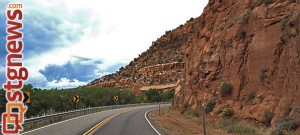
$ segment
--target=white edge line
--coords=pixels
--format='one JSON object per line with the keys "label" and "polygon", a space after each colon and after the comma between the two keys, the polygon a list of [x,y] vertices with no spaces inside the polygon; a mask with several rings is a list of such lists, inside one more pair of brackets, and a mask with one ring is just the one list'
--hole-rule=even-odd
{"label": "white edge line", "polygon": [[[69,119],[55,123],[48,125],[35,129],[19,134],[22,135],[27,134],[41,129],[55,125],[66,122],[72,120],[77,119],[83,117],[89,116],[90,115],[104,112],[105,111],[100,111],[100,112],[88,114],[89,115],[84,115],[77,117]],[[112,111],[110,110],[104,110],[107,111]],[[113,108],[112,110],[114,110]]]}
{"label": "white edge line", "polygon": [[156,110],[158,109],[153,109],[155,110],[150,110],[146,112],[144,116],[145,116],[145,118],[154,131],[159,135],[162,135],[157,131],[158,130],[154,128],[154,127],[148,119],[147,116],[148,113],[152,111]]}
{"label": "white edge line", "polygon": [[[84,115],[77,117],[69,119],[55,123],[48,125],[35,129],[22,133],[19,135],[24,135],[38,130],[49,127],[55,125],[66,122],[72,120],[83,117],[88,116],[93,114],[102,113],[106,111],[111,111],[116,109],[112,109],[110,110],[106,110],[95,113],[87,114],[89,115]],[[126,109],[131,108],[129,107],[127,108],[116,108],[119,109]],[[146,118],[148,122],[149,122],[147,118]],[[137,107],[139,107],[138,105]],[[159,135],[161,135],[160,133]],[[151,123],[150,124],[151,126]]]}

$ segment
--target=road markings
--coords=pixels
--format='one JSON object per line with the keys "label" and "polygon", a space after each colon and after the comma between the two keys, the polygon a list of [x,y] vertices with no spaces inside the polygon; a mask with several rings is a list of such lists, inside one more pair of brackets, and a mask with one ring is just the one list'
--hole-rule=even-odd
{"label": "road markings", "polygon": [[[85,115],[84,115],[77,117],[69,119],[55,123],[48,125],[35,129],[22,133],[19,135],[24,135],[38,130],[49,127],[55,125],[66,122],[76,119],[87,116],[92,115],[99,114],[97,113],[102,113],[105,111],[100,111],[102,112],[93,113]],[[107,111],[111,111],[113,110],[109,110]]]}
{"label": "road markings", "polygon": [[117,113],[115,114],[110,116],[103,120],[99,123],[83,134],[84,135],[91,135],[98,129],[104,125],[112,119],[117,116],[123,113],[126,113],[124,112],[119,112],[121,113]]}
{"label": "road markings", "polygon": [[150,110],[146,112],[144,116],[145,116],[145,118],[154,131],[159,135],[161,135],[158,131],[158,130],[154,128],[154,127],[148,119],[147,117],[148,113],[152,111],[156,110],[158,109],[153,109],[155,110]]}

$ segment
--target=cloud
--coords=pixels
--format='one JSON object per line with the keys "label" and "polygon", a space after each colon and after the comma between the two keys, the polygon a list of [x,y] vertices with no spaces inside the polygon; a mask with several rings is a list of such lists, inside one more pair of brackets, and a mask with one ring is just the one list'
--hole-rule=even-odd
{"label": "cloud", "polygon": [[72,88],[84,85],[88,82],[81,82],[75,79],[76,80],[71,80],[67,78],[60,78],[60,80],[54,80],[50,82],[48,82],[48,87],[55,88]]}
{"label": "cloud", "polygon": [[66,63],[62,65],[57,65],[51,64],[47,66],[43,69],[39,71],[39,72],[45,76],[47,80],[51,82],[55,80],[58,81],[62,79],[60,78],[65,78],[71,80],[76,80],[86,82],[84,81],[89,81],[95,78],[95,75],[99,74],[94,72],[94,71],[98,69],[98,65],[102,63],[101,61],[95,61],[91,59],[79,57],[74,57],[74,60],[69,61]]}
{"label": "cloud", "polygon": [[[107,74],[112,73],[127,64],[142,52],[148,49],[152,42],[165,33],[165,31],[173,29],[182,24],[192,17],[198,17],[209,0],[189,0],[189,2],[178,0],[154,0],[150,1],[128,0],[129,1],[117,0],[106,1],[92,0],[83,1],[75,0],[42,0],[44,1],[28,0],[24,1],[18,0],[13,1],[24,3],[24,21],[23,19],[24,27],[22,31],[24,34],[24,41],[25,47],[23,51],[24,55],[24,66],[28,68],[29,72],[29,80],[26,82],[32,84],[36,87],[43,88],[60,87],[65,88],[83,84]],[[5,65],[5,57],[7,52],[5,48],[6,24],[5,8],[9,0],[0,0],[0,11],[0,67]],[[0,81],[2,83],[1,76]]]}

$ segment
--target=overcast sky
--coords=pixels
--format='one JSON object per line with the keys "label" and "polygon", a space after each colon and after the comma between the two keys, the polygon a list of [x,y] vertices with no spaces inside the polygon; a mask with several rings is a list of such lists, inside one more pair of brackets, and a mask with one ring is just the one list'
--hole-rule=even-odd
{"label": "overcast sky", "polygon": [[[196,17],[200,16],[208,0],[151,0],[147,1],[137,0],[59,0],[22,0],[24,7],[23,8],[24,16],[23,20],[24,26],[23,30],[24,36],[23,40],[25,45],[23,52],[24,56],[23,62],[29,71],[29,80],[26,82],[32,84],[36,87],[43,88],[69,88],[87,84],[88,82],[107,74],[115,72],[122,66],[126,65],[134,58],[149,48],[152,42],[165,33],[165,31],[173,29],[184,23],[192,17]],[[5,48],[6,26],[6,21],[5,10],[8,0],[1,0],[0,3],[0,70],[0,83],[6,82],[5,71],[5,57],[7,53]],[[16,3],[21,0],[15,0]]]}

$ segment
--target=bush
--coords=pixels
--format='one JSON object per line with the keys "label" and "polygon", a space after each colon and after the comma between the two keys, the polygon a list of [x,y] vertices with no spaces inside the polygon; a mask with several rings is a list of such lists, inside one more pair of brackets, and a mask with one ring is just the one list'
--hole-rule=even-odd
{"label": "bush", "polygon": [[237,34],[237,37],[241,39],[244,39],[246,36],[247,32],[244,30],[239,30]]}
{"label": "bush", "polygon": [[288,132],[293,130],[297,128],[299,126],[297,122],[296,121],[291,119],[286,118],[284,119],[279,120],[277,125],[280,130],[284,131],[288,131]]}
{"label": "bush", "polygon": [[269,111],[267,111],[264,115],[264,120],[263,120],[266,126],[270,126],[272,119],[274,115],[275,114]]}
{"label": "bush", "polygon": [[300,114],[300,106],[296,108],[296,112]]}
{"label": "bush", "polygon": [[270,5],[269,4],[273,3],[273,0],[265,0],[262,2],[266,5]]}
{"label": "bush", "polygon": [[179,57],[181,58],[177,58],[177,62],[183,62],[183,57]]}
{"label": "bush", "polygon": [[238,121],[234,121],[227,119],[222,119],[217,125],[218,128],[221,128],[225,130],[229,133],[235,133],[246,134],[251,135],[256,134],[256,129],[254,127],[250,126],[243,125],[242,123]]}
{"label": "bush", "polygon": [[251,101],[255,98],[256,94],[255,92],[252,92],[248,93],[247,97],[248,101]]}
{"label": "bush", "polygon": [[233,108],[225,108],[222,114],[222,117],[230,117],[234,115],[234,113],[232,109]]}
{"label": "bush", "polygon": [[248,11],[243,15],[242,20],[242,21],[247,23],[249,19],[250,15],[250,13],[252,12]]}
{"label": "bush", "polygon": [[199,63],[199,66],[203,66],[207,64],[207,62],[202,59],[201,59]]}
{"label": "bush", "polygon": [[269,69],[268,67],[263,67],[265,68],[261,68],[259,78],[261,82],[262,82],[266,75],[266,72],[270,70]]}
{"label": "bush", "polygon": [[154,89],[150,89],[144,93],[146,97],[147,97],[150,102],[157,102],[161,101],[158,90]]}
{"label": "bush", "polygon": [[235,123],[228,125],[227,129],[228,133],[238,133],[252,135],[256,133],[256,130],[252,127],[247,126],[243,125],[240,123]]}
{"label": "bush", "polygon": [[186,111],[188,109],[189,105],[189,104],[186,100],[183,105],[183,107]]}
{"label": "bush", "polygon": [[196,110],[192,109],[187,113],[187,114],[193,117],[199,117],[199,114]]}
{"label": "bush", "polygon": [[281,31],[283,31],[285,29],[286,25],[289,20],[289,17],[285,17],[281,22]]}
{"label": "bush", "polygon": [[232,84],[231,84],[228,82],[223,82],[222,84],[221,82],[220,91],[222,96],[226,95],[230,95],[232,91],[233,87]]}
{"label": "bush", "polygon": [[275,129],[271,131],[271,135],[284,135],[284,132],[281,130],[277,128],[278,129]]}
{"label": "bush", "polygon": [[214,53],[211,49],[209,52],[208,50],[208,55],[210,56]]}
{"label": "bush", "polygon": [[211,112],[214,108],[216,103],[214,99],[213,99],[209,100],[210,101],[206,104],[205,109],[206,114],[207,113]]}
{"label": "bush", "polygon": [[189,72],[190,77],[192,74],[193,76],[193,71],[191,69]]}

